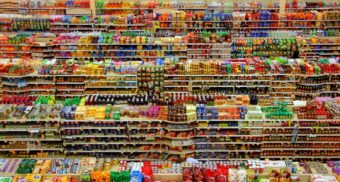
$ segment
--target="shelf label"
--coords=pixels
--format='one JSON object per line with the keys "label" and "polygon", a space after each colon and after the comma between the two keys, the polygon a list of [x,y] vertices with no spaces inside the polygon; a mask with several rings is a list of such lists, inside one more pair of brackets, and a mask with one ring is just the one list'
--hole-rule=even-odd
{"label": "shelf label", "polygon": [[38,129],[32,129],[28,131],[31,133],[39,133],[41,131]]}

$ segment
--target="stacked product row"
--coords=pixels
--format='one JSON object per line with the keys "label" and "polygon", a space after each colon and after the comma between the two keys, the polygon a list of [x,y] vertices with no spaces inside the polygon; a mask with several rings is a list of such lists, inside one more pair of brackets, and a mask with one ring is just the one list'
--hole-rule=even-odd
{"label": "stacked product row", "polygon": [[[188,3],[166,2],[136,2],[104,1],[98,0],[96,3],[96,11],[92,13],[89,7],[89,0],[81,6],[69,2],[59,3],[34,1],[27,3],[18,3],[20,7],[1,7],[4,11],[9,10],[7,15],[1,18],[4,23],[1,28],[6,31],[16,31],[20,30],[33,31],[42,31],[46,30],[59,32],[62,31],[89,31],[96,30],[100,31],[143,30],[151,29],[159,31],[160,33],[169,32],[177,34],[193,30],[201,30],[224,33],[228,33],[231,28],[245,34],[246,30],[263,29],[269,30],[288,29],[294,30],[299,29],[303,30],[326,29],[327,34],[333,34],[338,31],[339,19],[339,14],[338,7],[334,8],[334,4],[327,5],[323,3],[326,7],[315,6],[314,4],[308,6],[313,8],[305,8],[307,3],[299,9],[297,6],[290,11],[284,14],[278,11],[279,4],[268,4],[268,7],[262,9],[262,3],[255,3],[242,5],[238,3],[232,4],[215,2],[210,4],[203,2]],[[158,10],[163,8],[171,11],[164,13]],[[296,10],[304,10],[304,12],[294,11]],[[226,14],[224,10],[230,10]],[[246,11],[250,9],[254,11]]]}
{"label": "stacked product row", "polygon": [[330,161],[326,163],[314,162],[304,162],[298,163],[290,161],[269,161],[251,160],[221,161],[192,164],[188,162],[178,163],[155,161],[133,162],[121,161],[109,158],[87,158],[65,159],[61,158],[59,159],[1,159],[1,173],[5,174],[9,177],[1,177],[0,180],[9,182],[30,181],[42,182],[55,181],[72,182],[81,181],[85,182],[96,181],[101,181],[105,182],[114,181],[125,182],[134,181],[138,182],[165,181],[213,181],[224,182],[228,181],[232,182],[237,181],[257,181],[261,182],[272,181],[312,181],[310,182],[325,181],[329,182],[336,181],[339,177],[339,161]]}
{"label": "stacked product row", "polygon": [[[153,101],[153,106],[145,105],[149,100],[147,95],[125,97],[96,95],[83,98],[66,99],[61,106],[55,103],[54,97],[40,97],[36,98],[18,97],[6,97],[0,109],[0,118],[3,123],[1,131],[2,153],[18,157],[42,157],[61,156],[63,151],[66,156],[80,155],[136,159],[165,159],[175,161],[179,161],[189,157],[205,160],[253,158],[266,158],[317,159],[338,158],[340,152],[338,147],[339,137],[339,100],[332,98],[319,98],[305,105],[296,104],[293,108],[284,103],[280,103],[270,106],[261,106],[251,105],[251,99],[246,96],[225,97],[219,96],[203,98],[203,101],[209,101],[212,105],[208,106],[204,103],[195,103],[194,97],[177,98],[170,98],[166,101]],[[116,106],[115,102],[120,102]],[[124,106],[125,102],[129,106]]]}
{"label": "stacked product row", "polygon": [[43,59],[55,59],[60,60],[71,59],[75,59],[79,61],[102,61],[106,60],[121,61],[134,61],[159,62],[169,61],[174,62],[185,62],[188,60],[222,60],[257,57],[264,58],[281,56],[292,57],[294,52],[294,47],[301,49],[301,57],[316,61],[319,58],[336,57],[338,54],[340,38],[336,37],[326,37],[300,38],[296,41],[296,36],[288,37],[236,38],[232,39],[224,34],[214,33],[197,33],[191,32],[185,35],[172,37],[170,36],[154,37],[153,33],[149,32],[133,32],[129,31],[120,33],[101,33],[97,32],[89,33],[80,33],[48,34],[38,34],[20,33],[9,36],[5,35],[0,37],[0,49],[3,53],[0,58],[5,59],[13,59],[17,58],[28,59],[36,58]]}
{"label": "stacked product row", "polygon": [[339,66],[334,59],[321,59],[318,63],[308,62],[299,59],[295,60],[280,57],[266,60],[248,58],[235,61],[198,61],[187,64],[165,60],[157,62],[158,66],[151,65],[147,63],[135,62],[111,62],[110,60],[102,62],[78,64],[78,61],[72,60],[59,61],[15,60],[18,62],[4,62],[0,67],[2,74],[1,84],[3,95],[24,95],[28,96],[53,95],[60,97],[89,96],[95,94],[115,94],[124,96],[140,94],[148,95],[150,101],[154,99],[162,99],[168,96],[174,97],[178,100],[188,94],[205,95],[250,95],[253,102],[262,105],[269,105],[274,101],[285,101],[291,104],[294,99],[301,100],[309,100],[319,96],[329,96],[334,97],[339,96]]}

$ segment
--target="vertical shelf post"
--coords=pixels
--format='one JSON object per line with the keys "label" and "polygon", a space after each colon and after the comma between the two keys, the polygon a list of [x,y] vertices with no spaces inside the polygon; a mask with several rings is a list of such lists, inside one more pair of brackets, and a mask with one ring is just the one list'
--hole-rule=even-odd
{"label": "vertical shelf post", "polygon": [[288,0],[280,0],[280,7],[279,12],[280,18],[283,17],[284,17],[285,13],[285,9],[286,1]]}
{"label": "vertical shelf post", "polygon": [[95,0],[90,0],[90,6],[92,17],[93,18],[97,17],[96,16],[96,5]]}

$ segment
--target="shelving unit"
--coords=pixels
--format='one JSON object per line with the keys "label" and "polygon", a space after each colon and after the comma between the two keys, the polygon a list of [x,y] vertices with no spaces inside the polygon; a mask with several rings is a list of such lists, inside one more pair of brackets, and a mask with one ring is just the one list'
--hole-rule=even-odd
{"label": "shelving unit", "polygon": [[[84,121],[56,119],[55,123],[47,122],[45,128],[29,128],[24,127],[18,128],[18,124],[12,123],[15,128],[11,129],[11,124],[4,124],[0,130],[1,133],[14,132],[25,132],[39,134],[48,134],[45,132],[56,132],[61,131],[61,139],[53,138],[15,138],[2,138],[3,142],[39,142],[39,145],[27,145],[27,148],[10,148],[2,149],[1,152],[14,151],[51,151],[62,152],[64,149],[66,154],[73,155],[77,153],[91,153],[98,154],[102,152],[109,153],[128,153],[132,154],[148,151],[149,155],[155,155],[160,152],[170,155],[188,155],[194,152],[184,148],[180,153],[178,147],[192,147],[196,145],[195,150],[195,157],[199,159],[207,158],[242,158],[246,157],[253,158],[274,158],[268,151],[279,151],[278,150],[289,152],[291,156],[277,156],[277,158],[287,158],[291,159],[306,158],[309,154],[301,155],[301,151],[313,150],[324,151],[337,151],[337,144],[334,140],[332,145],[324,140],[320,141],[314,140],[310,141],[304,137],[312,139],[310,134],[303,134],[303,131],[310,131],[310,127],[305,127],[306,122],[304,119],[284,120],[273,121],[269,120],[262,125],[260,121],[234,120],[224,121],[225,123],[212,120],[205,122],[199,122],[197,127],[189,128],[197,130],[196,136],[188,137],[170,137],[165,133],[161,134],[163,130],[170,132],[180,132],[184,130],[173,129],[169,131],[169,126],[157,127],[163,122],[159,121],[152,121],[151,125],[145,123],[151,122],[147,119],[128,119],[128,121],[121,120],[113,122],[109,120],[82,120]],[[266,134],[274,130],[282,130],[287,132],[287,129],[292,128],[295,122],[300,124],[296,142],[290,142],[291,133],[283,134]],[[54,149],[50,146],[44,148],[40,142],[49,142],[54,141],[58,142]],[[309,121],[309,125],[315,121],[333,123],[338,120],[334,119],[322,120],[317,119]],[[320,133],[312,134],[317,137],[330,136],[337,136],[333,131],[333,134],[324,134]],[[278,147],[277,141],[275,137],[285,137],[289,140],[279,140],[283,147]],[[324,130],[331,130],[336,131],[335,127],[320,127]],[[79,146],[81,150],[68,149],[68,146]],[[100,146],[105,148],[89,151],[91,147]],[[21,124],[24,126],[30,122],[37,124],[38,121],[31,120]],[[137,122],[147,124],[142,127],[136,127]],[[139,145],[144,148],[126,148],[131,145],[135,147]],[[61,140],[64,148],[57,148]],[[215,152],[214,156],[206,155],[210,152]],[[241,132],[241,134],[233,134],[228,132]],[[326,156],[329,158],[337,158],[334,156]],[[305,143],[303,147],[300,142]],[[309,147],[311,142],[312,148]],[[219,127],[223,125],[227,127]],[[216,132],[221,133],[216,135]],[[13,143],[12,146],[17,146]],[[225,135],[224,132],[229,133]],[[145,148],[148,146],[152,148]]]}
{"label": "shelving unit", "polygon": [[[12,15],[1,14],[0,19],[0,91],[4,101],[0,106],[0,155],[13,157],[76,157],[83,156],[132,160],[156,160],[183,161],[187,158],[195,158],[201,161],[255,159],[326,160],[340,158],[339,101],[319,101],[320,97],[340,97],[339,83],[340,79],[338,60],[340,27],[339,7],[324,3],[316,6],[306,3],[306,7],[301,7],[302,3],[293,6],[290,2],[278,4],[251,4],[219,2],[209,3],[183,2],[141,3],[118,3],[92,0],[80,7],[76,4],[62,4],[57,7],[34,3],[0,8],[0,13],[7,12]],[[300,57],[307,60],[291,59],[296,44],[300,52]],[[36,109],[33,114],[42,113],[42,117],[25,114],[26,109]],[[297,101],[306,101],[306,106],[298,107]],[[47,98],[38,101],[43,95]]]}

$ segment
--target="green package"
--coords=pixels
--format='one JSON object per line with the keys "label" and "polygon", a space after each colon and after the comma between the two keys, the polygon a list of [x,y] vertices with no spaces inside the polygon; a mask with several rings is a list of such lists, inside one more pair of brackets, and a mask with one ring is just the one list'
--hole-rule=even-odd
{"label": "green package", "polygon": [[90,182],[90,176],[88,174],[85,174],[81,175],[81,182]]}
{"label": "green package", "polygon": [[116,182],[120,181],[120,176],[119,172],[113,171],[111,171],[110,174],[110,182]]}
{"label": "green package", "polygon": [[0,182],[11,182],[12,181],[12,177],[0,177]]}

